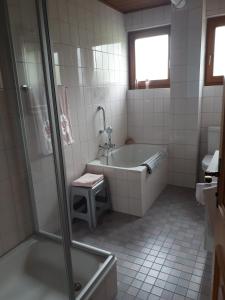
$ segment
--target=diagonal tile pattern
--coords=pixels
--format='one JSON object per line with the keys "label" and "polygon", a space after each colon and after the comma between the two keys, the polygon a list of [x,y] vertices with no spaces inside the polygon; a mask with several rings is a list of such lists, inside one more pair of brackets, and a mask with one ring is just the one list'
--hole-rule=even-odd
{"label": "diagonal tile pattern", "polygon": [[203,246],[204,236],[204,211],[203,207],[197,205],[194,196],[194,190],[191,189],[168,186],[152,207],[143,218],[138,218],[124,214],[112,213],[104,216],[100,222],[95,232],[90,232],[86,224],[79,222],[75,222],[73,226],[74,234],[74,239],[111,251],[118,257],[118,292],[117,299],[125,299],[178,300],[186,299],[193,300],[206,300],[210,298],[211,263],[212,259],[211,255],[205,251]]}

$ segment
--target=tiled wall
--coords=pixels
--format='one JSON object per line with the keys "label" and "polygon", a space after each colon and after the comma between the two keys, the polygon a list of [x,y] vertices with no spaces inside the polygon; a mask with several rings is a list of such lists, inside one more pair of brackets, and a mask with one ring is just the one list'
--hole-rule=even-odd
{"label": "tiled wall", "polygon": [[[170,96],[170,89],[165,88],[165,89],[135,90],[128,90],[127,95],[128,123],[128,136],[133,138],[137,142],[141,143],[164,144],[168,144],[169,138],[169,118]],[[143,10],[137,12],[125,14],[125,24],[127,32],[160,26],[171,24],[171,6],[164,6],[158,8]]]}
{"label": "tiled wall", "polygon": [[[172,44],[171,81],[173,86],[172,99],[165,99],[166,103],[169,104],[170,114],[169,118],[160,102],[156,112],[164,115],[168,121],[164,122],[169,128],[161,125],[162,118],[157,119],[161,126],[153,128],[154,118],[149,118],[143,116],[148,115],[155,114],[154,103],[157,102],[155,94],[160,98],[160,94],[162,90],[138,91],[132,90],[128,92],[128,135],[134,138],[139,142],[144,142],[151,143],[160,142],[165,143],[170,139],[170,169],[175,171],[170,174],[171,183],[181,185],[194,186],[195,180],[198,180],[197,171],[197,160],[200,166],[202,157],[207,153],[207,138],[206,134],[208,126],[219,125],[222,97],[222,90],[221,86],[211,87],[203,87],[204,55],[205,31],[205,16],[209,17],[218,15],[225,14],[225,2],[220,0],[214,1],[206,0],[206,13],[201,9],[205,10],[205,3],[201,4],[202,8],[198,8],[199,1],[193,3],[189,2],[189,7],[184,10],[178,10],[170,16],[172,12],[170,6],[127,14],[125,15],[126,27],[127,31],[137,30],[170,24],[172,19]],[[177,41],[177,45],[174,44],[174,36]],[[162,131],[164,136],[167,135],[166,139],[162,138]],[[199,135],[200,126],[201,126],[200,139],[199,143]],[[201,94],[203,90],[203,97],[201,102]],[[200,156],[197,155],[200,147]],[[194,81],[198,84],[194,87]],[[196,6],[191,8],[191,4]],[[183,47],[184,51],[179,51]]]}
{"label": "tiled wall", "polygon": [[[201,162],[204,156],[208,153],[207,144],[208,141],[207,136],[207,128],[210,126],[220,126],[221,115],[222,109],[222,104],[223,86],[203,86],[202,98],[201,121],[200,149],[199,175],[201,175]],[[221,15],[225,15],[225,1],[221,0],[206,0],[206,17],[212,17]]]}
{"label": "tiled wall", "polygon": [[17,68],[17,73],[20,87],[25,84],[30,89],[21,89],[21,101],[23,108],[23,119],[25,123],[26,131],[27,148],[32,176],[31,180],[33,184],[33,189],[38,223],[41,230],[53,233],[59,232],[59,224],[58,203],[56,182],[54,161],[52,152],[47,153],[44,148],[45,138],[42,132],[44,127],[45,115],[48,115],[47,108],[45,90],[45,86],[41,56],[40,44],[36,12],[35,1],[28,1],[24,0],[18,1],[8,0],[10,21]]}
{"label": "tiled wall", "polygon": [[171,23],[171,7],[172,6],[168,5],[166,6],[162,6],[157,8],[141,10],[140,11],[131,13],[125,14],[125,22],[126,30],[128,31],[132,31],[161,26],[167,25]]}
{"label": "tiled wall", "polygon": [[170,155],[170,183],[183,186],[194,187],[197,177],[198,148],[199,146],[200,124],[201,95],[203,83],[203,69],[204,45],[202,38],[205,28],[205,3],[201,0],[196,1],[187,1],[186,8],[179,10],[172,8],[171,37],[171,119],[171,135],[169,157]]}
{"label": "tiled wall", "polygon": [[225,1],[223,0],[206,0],[206,15],[209,17],[220,15],[221,15],[225,14]]}
{"label": "tiled wall", "polygon": [[150,176],[146,172],[146,167],[141,167],[136,169],[120,168],[116,168],[112,166],[105,166],[97,163],[89,164],[88,163],[87,170],[92,173],[101,173],[108,177],[109,184],[111,193],[113,210],[127,214],[130,214],[136,216],[143,217],[147,211],[152,205],[159,195],[163,190],[167,184],[168,176],[168,159],[166,158],[161,160],[159,166],[154,170]]}
{"label": "tiled wall", "polygon": [[32,234],[33,230],[32,216],[30,204],[29,194],[27,186],[27,181],[25,169],[25,164],[21,144],[18,144],[18,138],[21,137],[18,127],[17,118],[9,109],[8,105],[9,101],[8,93],[14,93],[4,90],[0,90],[0,160],[0,236],[0,255],[1,255],[8,251]]}
{"label": "tiled wall", "polygon": [[170,179],[170,184],[189,186],[193,187],[196,179],[200,115],[200,101],[202,81],[200,70],[201,58],[203,54],[201,47],[202,21],[203,17],[201,1],[187,3],[186,9],[176,10],[170,6],[147,10],[125,15],[126,23],[126,29],[129,31],[171,24],[171,89],[154,89],[147,91],[137,91],[133,90],[128,92],[128,134],[138,142],[155,143],[169,143]]}
{"label": "tiled wall", "polygon": [[[100,139],[98,132],[102,127],[102,119],[100,113],[96,113],[97,105],[103,105],[106,109],[107,121],[113,128],[113,142],[118,145],[123,144],[128,134],[138,142],[155,143],[170,143],[170,175],[171,183],[175,184],[193,186],[195,176],[196,158],[198,150],[199,112],[199,95],[188,81],[189,91],[196,92],[190,96],[178,94],[184,91],[181,81],[185,81],[183,74],[196,79],[196,69],[192,67],[183,72],[182,54],[178,51],[179,47],[175,47],[173,53],[181,63],[172,65],[172,74],[171,79],[175,88],[170,99],[170,89],[160,89],[136,91],[128,91],[126,104],[127,80],[127,50],[126,31],[170,24],[171,20],[171,11],[170,6],[125,15],[126,30],[124,24],[124,19],[122,15],[96,0],[78,1],[61,0],[57,1],[48,0],[51,35],[54,53],[58,55],[55,63],[57,82],[68,87],[68,94],[74,144],[65,147],[66,170],[68,183],[74,178],[78,177],[84,170],[87,162],[93,160],[96,156]],[[4,199],[15,199],[11,202],[7,202],[9,214],[13,214],[13,221],[8,226],[12,228],[12,235],[7,236],[1,232],[6,226],[1,226],[0,233],[1,253],[26,236],[31,230],[31,220],[29,211],[28,196],[19,196],[27,193],[24,182],[19,182],[23,176],[15,176],[11,161],[17,156],[12,152],[19,154],[18,148],[5,142],[11,140],[5,130],[0,141],[0,148],[3,173],[0,184],[0,193],[8,196]],[[25,2],[25,6],[17,7],[18,1],[10,1],[13,5],[12,13],[15,22],[14,27],[16,39],[15,46],[18,69],[22,83],[27,81],[31,86],[36,84],[32,75],[32,71],[40,68],[40,51],[37,36],[32,27],[35,23],[33,16],[25,13],[33,1]],[[56,188],[53,173],[53,161],[52,155],[44,157],[33,157],[33,172],[38,202],[38,211],[43,228],[54,229],[57,222]],[[201,155],[204,155],[206,143],[205,134],[207,126],[216,124],[219,116],[221,93],[221,87],[204,87],[203,92],[203,98],[201,130]],[[177,22],[184,25],[187,20],[189,34],[193,32],[193,39],[199,39],[200,28],[195,27],[201,13],[198,8],[190,12],[194,17],[183,21],[183,14],[174,16]],[[216,1],[216,9],[208,6],[206,14],[220,13],[224,3]],[[193,62],[195,57],[189,57],[192,49],[198,49],[195,43],[189,45],[187,57]],[[28,60],[24,60],[21,49],[28,51],[32,54]],[[5,91],[1,90],[1,105],[5,106]],[[178,25],[176,34],[181,34],[183,41],[183,27]],[[25,36],[20,35],[23,29],[28,30]],[[8,222],[10,218],[5,219],[1,217],[0,222]],[[22,228],[19,234],[14,234],[18,228]],[[1,121],[0,125],[10,128]],[[199,52],[192,55],[199,58]],[[24,186],[23,192],[18,189]],[[22,206],[26,208],[21,210]]]}
{"label": "tiled wall", "polygon": [[136,142],[140,143],[161,144],[169,144],[169,120],[170,98],[170,89],[166,88],[160,89],[138,90],[129,90],[127,94],[128,120],[128,136],[133,138]]}
{"label": "tiled wall", "polygon": [[[93,160],[96,156],[101,139],[99,135],[99,131],[103,125],[101,112],[97,112],[97,105],[103,105],[106,110],[107,125],[113,125],[113,143],[119,145],[124,143],[127,135],[127,112],[126,101],[127,79],[127,67],[126,34],[122,15],[103,4],[97,1],[69,1],[65,0],[53,1],[48,0],[49,16],[55,61],[57,84],[67,86],[67,91],[74,144],[65,147],[66,174],[68,182],[82,174],[88,161]],[[42,150],[43,138],[36,128],[41,125],[38,115],[42,119],[43,113],[47,113],[43,72],[42,67],[37,22],[35,12],[35,1],[13,0],[8,3],[19,81],[20,85],[25,84],[29,87],[29,91],[21,90],[24,109],[24,118],[27,130],[27,137],[37,215],[40,229],[54,233],[59,231],[59,220],[54,162],[52,153],[45,154]]]}
{"label": "tiled wall", "polygon": [[8,251],[32,234],[33,229],[32,218],[29,195],[27,187],[27,182],[25,164],[23,153],[23,148],[21,142],[22,139],[18,121],[18,113],[15,98],[15,91],[12,79],[10,73],[12,71],[10,67],[10,61],[8,56],[7,41],[4,30],[3,16],[1,14],[2,8],[0,3],[0,18],[1,22],[0,31],[0,38],[1,42],[0,53],[0,135],[0,255],[1,255]]}
{"label": "tiled wall", "polygon": [[54,52],[58,57],[58,61],[54,61],[58,80],[58,84],[62,84],[68,87],[70,115],[72,122],[72,132],[74,140],[73,144],[65,147],[65,154],[67,178],[69,184],[75,178],[81,175],[85,169],[86,163],[96,158],[98,147],[101,141],[99,134],[99,130],[103,127],[101,112],[97,112],[97,106],[102,105],[106,110],[106,118],[107,126],[111,125],[113,129],[113,142],[117,145],[124,144],[127,134],[127,111],[126,102],[127,80],[127,42],[125,29],[123,15],[100,2],[96,0],[76,1],[61,0],[57,1],[52,0],[48,0],[50,31],[53,44]]}
{"label": "tiled wall", "polygon": [[223,86],[204,86],[203,89],[202,105],[201,118],[201,129],[200,150],[200,161],[208,152],[207,145],[208,141],[207,134],[207,128],[210,126],[220,126],[222,108],[222,104]]}

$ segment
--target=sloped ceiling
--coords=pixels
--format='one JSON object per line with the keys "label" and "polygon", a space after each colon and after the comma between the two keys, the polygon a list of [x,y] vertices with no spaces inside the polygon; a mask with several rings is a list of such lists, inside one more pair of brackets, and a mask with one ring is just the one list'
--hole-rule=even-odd
{"label": "sloped ceiling", "polygon": [[143,9],[152,8],[164,5],[167,5],[171,3],[170,0],[100,0],[100,1],[117,10],[123,13],[129,13],[127,12],[137,11]]}

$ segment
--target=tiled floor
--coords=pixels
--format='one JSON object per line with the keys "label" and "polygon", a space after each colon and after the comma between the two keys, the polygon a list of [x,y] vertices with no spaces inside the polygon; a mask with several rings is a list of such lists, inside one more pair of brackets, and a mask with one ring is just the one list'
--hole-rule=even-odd
{"label": "tiled floor", "polygon": [[118,259],[118,292],[117,299],[164,299],[169,300],[192,299],[205,300],[210,299],[211,257],[203,248],[204,218],[204,212],[203,207],[197,205],[194,196],[194,191],[189,189],[168,186],[152,207],[143,218],[139,218],[117,213],[112,213],[104,216],[94,233],[90,233],[86,224],[78,221],[74,225],[74,239],[85,242],[115,253]]}

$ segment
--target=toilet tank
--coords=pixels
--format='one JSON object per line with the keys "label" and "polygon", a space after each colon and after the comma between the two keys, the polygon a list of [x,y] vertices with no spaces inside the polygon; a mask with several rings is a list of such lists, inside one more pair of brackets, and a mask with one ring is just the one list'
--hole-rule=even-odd
{"label": "toilet tank", "polygon": [[217,150],[219,149],[220,139],[220,127],[212,126],[213,127],[208,127],[208,154],[214,154],[215,150]]}

